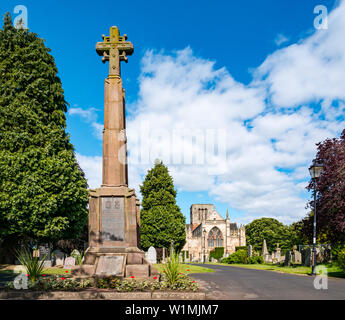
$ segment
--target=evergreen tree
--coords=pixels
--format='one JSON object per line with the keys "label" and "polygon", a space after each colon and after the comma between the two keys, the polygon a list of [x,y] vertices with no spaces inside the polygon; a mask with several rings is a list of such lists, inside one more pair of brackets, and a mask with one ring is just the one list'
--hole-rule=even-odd
{"label": "evergreen tree", "polygon": [[50,49],[46,48],[42,39],[27,30],[15,29],[12,24],[10,14],[5,15],[3,28],[0,32],[0,239],[29,239],[44,240],[71,239],[79,236],[87,222],[87,184],[83,173],[76,160],[73,147],[69,140],[69,135],[65,132],[66,126],[65,114],[67,107],[60,79],[57,76],[57,69],[53,57],[49,54]]}
{"label": "evergreen tree", "polygon": [[272,218],[261,218],[254,220],[246,226],[246,234],[247,244],[253,246],[256,250],[261,250],[263,244],[263,240],[266,240],[268,250],[272,251],[276,248],[276,244],[279,243],[280,248],[284,250],[291,250],[294,245],[299,245],[301,240],[298,236],[296,232],[297,226],[295,225],[290,227],[285,225],[277,220]]}
{"label": "evergreen tree", "polygon": [[140,188],[142,196],[141,225],[141,246],[145,251],[151,246],[156,247],[162,247],[169,248],[172,239],[174,242],[174,246],[177,251],[181,250],[185,243],[185,218],[176,204],[176,190],[174,189],[173,180],[166,166],[160,161],[156,161],[154,167],[147,174],[142,186]]}

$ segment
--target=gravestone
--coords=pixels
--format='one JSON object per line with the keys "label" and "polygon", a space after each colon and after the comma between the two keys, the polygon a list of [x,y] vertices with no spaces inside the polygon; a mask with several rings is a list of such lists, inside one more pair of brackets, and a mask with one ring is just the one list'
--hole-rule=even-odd
{"label": "gravestone", "polygon": [[39,251],[39,260],[41,261],[45,256],[46,261],[51,260],[51,256],[50,249],[48,245],[41,245],[41,247],[40,245],[38,249]]}
{"label": "gravestone", "polygon": [[165,262],[166,254],[165,250],[167,249],[165,248],[163,248],[162,261],[164,264]]}
{"label": "gravestone", "polygon": [[120,276],[123,274],[124,262],[124,256],[120,255],[116,255],[118,256],[100,256],[96,271],[96,275],[115,276]]}
{"label": "gravestone", "polygon": [[279,263],[281,260],[281,249],[279,248],[279,244],[277,243],[276,251],[275,253],[275,257]]}
{"label": "gravestone", "polygon": [[54,263],[54,265],[61,266],[65,265],[64,264],[64,259],[65,255],[62,251],[58,250],[54,250],[56,251],[53,251]]}
{"label": "gravestone", "polygon": [[152,264],[156,264],[157,262],[157,253],[155,248],[151,246],[146,253],[146,259]]}
{"label": "gravestone", "polygon": [[170,249],[170,257],[173,255],[174,251],[174,240],[171,240]]}
{"label": "gravestone", "polygon": [[265,238],[263,241],[262,252],[263,257],[264,256],[269,254],[268,251],[267,246]]}
{"label": "gravestone", "polygon": [[74,267],[76,263],[76,259],[73,257],[67,257],[64,262],[64,269],[72,269],[73,265]]}
{"label": "gravestone", "polygon": [[292,252],[291,262],[295,264],[301,264],[302,262],[302,256],[300,252],[296,250],[297,248],[298,247],[294,246],[293,253]]}
{"label": "gravestone", "polygon": [[305,249],[303,265],[306,266],[310,267],[312,264],[312,248],[308,247],[310,248]]}
{"label": "gravestone", "polygon": [[71,252],[70,256],[75,257],[73,258],[78,258],[76,257],[81,255],[79,251],[76,249],[75,249]]}
{"label": "gravestone", "polygon": [[252,245],[249,245],[248,248],[248,257],[252,257]]}
{"label": "gravestone", "polygon": [[264,255],[264,260],[267,264],[268,263],[272,262],[272,255],[268,254]]}
{"label": "gravestone", "polygon": [[43,245],[39,246],[38,251],[39,249],[39,261],[41,261],[45,258],[44,262],[43,263],[44,268],[48,268],[52,267],[51,252],[48,244]]}
{"label": "gravestone", "polygon": [[284,266],[290,266],[291,264],[291,253],[288,249],[288,251],[286,251],[285,257]]}
{"label": "gravestone", "polygon": [[323,261],[323,256],[322,252],[318,247],[316,250],[316,262],[318,263],[322,263]]}

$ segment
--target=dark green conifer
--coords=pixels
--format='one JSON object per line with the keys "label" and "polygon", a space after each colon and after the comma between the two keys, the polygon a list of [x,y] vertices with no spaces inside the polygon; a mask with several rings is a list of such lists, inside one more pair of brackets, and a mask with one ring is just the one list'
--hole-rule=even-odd
{"label": "dark green conifer", "polygon": [[142,186],[140,188],[142,196],[141,227],[141,246],[145,251],[151,246],[158,248],[169,248],[172,239],[174,242],[174,246],[177,251],[181,250],[185,243],[185,218],[176,204],[176,190],[174,189],[173,180],[166,166],[160,161],[156,161],[154,168],[148,171]]}
{"label": "dark green conifer", "polygon": [[0,32],[0,238],[49,240],[56,239],[70,239],[78,237],[87,222],[87,184],[83,173],[76,160],[73,147],[66,132],[66,121],[65,114],[67,107],[60,79],[57,75],[58,71],[49,48],[45,47],[44,40],[39,38],[35,33],[13,27],[10,15],[6,13],[3,28]]}

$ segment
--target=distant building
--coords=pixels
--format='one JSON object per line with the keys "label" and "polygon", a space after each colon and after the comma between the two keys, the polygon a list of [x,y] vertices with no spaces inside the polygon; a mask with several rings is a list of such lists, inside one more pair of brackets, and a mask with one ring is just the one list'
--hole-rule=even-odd
{"label": "distant building", "polygon": [[208,261],[210,251],[217,247],[224,247],[224,256],[227,256],[235,251],[235,247],[240,246],[246,246],[245,226],[238,227],[236,223],[230,222],[228,211],[225,219],[223,219],[212,204],[193,204],[190,209],[190,224],[186,224],[186,243],[182,251],[188,251],[189,259],[190,261],[199,262]]}

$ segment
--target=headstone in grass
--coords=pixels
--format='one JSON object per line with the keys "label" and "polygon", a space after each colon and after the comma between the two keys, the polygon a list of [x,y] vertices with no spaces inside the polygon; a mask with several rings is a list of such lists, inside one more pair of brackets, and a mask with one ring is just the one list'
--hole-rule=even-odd
{"label": "headstone in grass", "polygon": [[48,268],[52,267],[51,253],[50,249],[49,244],[43,244],[45,245],[40,245],[38,249],[39,251],[39,261],[42,261],[44,258],[44,260],[43,264],[44,268]]}
{"label": "headstone in grass", "polygon": [[302,262],[302,256],[300,252],[298,251],[297,250],[297,246],[294,246],[293,249],[293,251],[291,259],[292,263],[297,264],[301,264]]}
{"label": "headstone in grass", "polygon": [[248,257],[252,257],[252,245],[248,245]]}
{"label": "headstone in grass", "polygon": [[73,265],[74,267],[76,263],[76,259],[73,257],[67,257],[64,262],[64,269],[72,269]]}
{"label": "headstone in grass", "polygon": [[291,264],[291,251],[287,250],[289,251],[286,251],[285,257],[284,266],[290,266]]}
{"label": "headstone in grass", "polygon": [[54,265],[59,266],[63,266],[64,264],[64,262],[65,258],[64,260],[65,255],[62,251],[58,250],[55,250],[53,253],[54,261]]}
{"label": "headstone in grass", "polygon": [[44,244],[46,245],[40,245],[38,251],[39,249],[39,259],[40,261],[44,259],[44,257],[46,261],[51,259],[51,254],[50,249],[48,244]]}
{"label": "headstone in grass", "polygon": [[146,256],[147,260],[152,264],[156,264],[157,262],[157,255],[156,250],[155,248],[151,246],[151,248],[150,246],[146,254]]}
{"label": "headstone in grass", "polygon": [[277,262],[280,262],[281,260],[281,249],[279,248],[279,244],[277,243],[276,251],[275,253],[275,257],[277,260]]}
{"label": "headstone in grass", "polygon": [[304,258],[302,262],[304,266],[306,266],[310,267],[312,263],[312,248],[309,247],[305,249],[304,252],[303,256]]}

